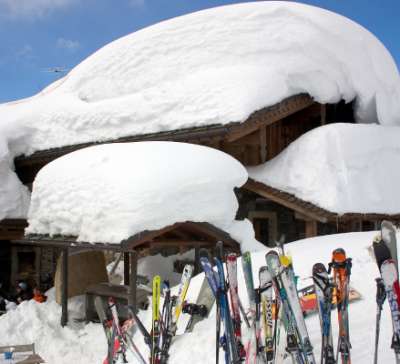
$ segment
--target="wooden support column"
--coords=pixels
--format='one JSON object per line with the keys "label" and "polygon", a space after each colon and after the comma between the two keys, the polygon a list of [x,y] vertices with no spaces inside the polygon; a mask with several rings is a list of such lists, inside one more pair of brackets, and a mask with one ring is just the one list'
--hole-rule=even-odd
{"label": "wooden support column", "polygon": [[129,285],[130,279],[129,280],[130,272],[130,260],[129,253],[125,252],[123,253],[124,257],[124,285]]}
{"label": "wooden support column", "polygon": [[61,326],[65,326],[68,322],[68,255],[69,253],[68,248],[64,248],[62,252],[62,270],[61,274],[62,274],[61,284],[62,288],[61,297],[62,309],[61,322]]}
{"label": "wooden support column", "polygon": [[134,312],[137,312],[137,253],[134,249],[130,254],[130,280],[129,289],[128,304],[131,305]]}
{"label": "wooden support column", "polygon": [[260,159],[261,163],[265,163],[267,159],[267,155],[266,136],[266,126],[262,126],[259,130],[260,136]]}
{"label": "wooden support column", "polygon": [[321,104],[320,107],[320,115],[321,113],[320,117],[321,125],[325,125],[326,123],[326,104]]}
{"label": "wooden support column", "polygon": [[313,237],[317,236],[317,221],[315,220],[309,220],[305,221],[305,232],[306,238]]}

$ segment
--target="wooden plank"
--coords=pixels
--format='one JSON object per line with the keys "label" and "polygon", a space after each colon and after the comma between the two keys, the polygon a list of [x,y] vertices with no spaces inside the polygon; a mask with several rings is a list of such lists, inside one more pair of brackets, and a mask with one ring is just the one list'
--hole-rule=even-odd
{"label": "wooden plank", "polygon": [[266,140],[267,136],[266,133],[266,126],[261,126],[259,131],[260,143],[260,157],[261,163],[265,163],[267,159],[267,145]]}
{"label": "wooden plank", "polygon": [[250,115],[250,116],[247,120],[240,124],[236,124],[229,128],[229,131],[225,139],[230,142],[237,140],[257,130],[262,126],[270,125],[288,116],[306,108],[314,103],[313,99],[308,95],[303,94],[290,97],[287,99],[277,104],[257,111]]}
{"label": "wooden plank", "polygon": [[320,107],[320,117],[321,125],[325,125],[326,123],[326,104],[321,104]]}
{"label": "wooden plank", "polygon": [[133,250],[130,254],[130,282],[129,287],[128,304],[132,305],[134,312],[137,312],[137,252]]}
{"label": "wooden plank", "polygon": [[305,221],[305,234],[306,238],[314,237],[317,236],[318,233],[317,228],[317,221],[315,220],[308,220],[310,221]]}
{"label": "wooden plank", "polygon": [[67,325],[68,321],[68,255],[69,253],[68,248],[64,248],[62,252],[62,294],[61,298],[62,304],[61,325],[63,327]]}
{"label": "wooden plank", "polygon": [[316,213],[310,211],[300,206],[294,202],[288,201],[287,199],[281,198],[269,192],[267,188],[264,188],[262,184],[249,179],[248,182],[242,187],[256,193],[268,199],[286,207],[293,210],[298,212],[314,220],[325,223],[329,220],[327,218]]}
{"label": "wooden plank", "polygon": [[130,253],[126,252],[123,253],[124,263],[124,273],[123,271],[124,277],[124,285],[129,285],[130,277]]}

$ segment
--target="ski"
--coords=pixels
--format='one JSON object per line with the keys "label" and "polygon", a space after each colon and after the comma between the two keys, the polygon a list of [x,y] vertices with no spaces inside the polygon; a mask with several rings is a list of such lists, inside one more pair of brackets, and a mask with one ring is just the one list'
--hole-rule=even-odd
{"label": "ski", "polygon": [[175,327],[175,331],[176,329],[177,323],[179,318],[182,311],[182,307],[183,303],[185,300],[187,292],[193,272],[193,266],[188,264],[184,267],[182,274],[177,296],[175,303],[175,306],[173,318],[173,323]]}
{"label": "ski", "polygon": [[219,362],[219,356],[220,338],[221,316],[221,309],[219,299],[220,292],[219,285],[219,281],[217,273],[214,271],[210,261],[208,252],[203,249],[200,252],[200,263],[203,270],[205,274],[205,277],[214,296],[216,300],[217,305],[216,310],[216,364],[220,363]]}
{"label": "ski", "polygon": [[224,324],[224,330],[223,345],[226,344],[225,357],[226,364],[236,363],[240,363],[239,347],[235,337],[232,317],[230,312],[228,298],[227,293],[227,289],[223,264],[221,260],[215,257],[219,281],[219,295],[218,299],[221,312],[221,317]]}
{"label": "ski", "polygon": [[144,341],[149,348],[151,353],[152,351],[152,337],[145,327],[142,322],[137,315],[133,307],[134,306],[128,306],[128,308],[129,312],[138,328],[142,335],[144,339]]}
{"label": "ski", "polygon": [[[268,364],[273,363],[274,357],[274,339],[273,332],[274,328],[273,307],[274,307],[273,294],[272,278],[270,273],[267,268],[268,267],[262,266],[259,271],[259,283],[260,281],[258,292],[259,297],[258,301],[261,308],[257,310],[260,312],[263,332],[264,334],[264,350],[265,360]],[[262,335],[258,334],[257,336],[259,337]]]}
{"label": "ski", "polygon": [[348,304],[349,302],[349,283],[352,263],[351,262],[351,258],[347,258],[345,252],[341,247],[333,251],[332,256],[332,260],[329,264],[329,272],[332,271],[333,277],[333,282],[335,285],[335,295],[338,315],[339,329],[339,335],[337,348],[336,361],[338,361],[339,352],[340,353],[342,364],[351,364],[351,357],[350,352],[351,346],[349,334]]}
{"label": "ski", "polygon": [[283,269],[280,262],[280,258],[277,252],[273,251],[269,251],[265,257],[268,271],[269,271],[272,277],[277,298],[279,297],[282,315],[282,320],[286,328],[286,350],[295,364],[302,364],[306,363],[303,350],[300,346],[298,329],[296,321],[288,300],[288,296],[282,281],[282,276]]}
{"label": "ski", "polygon": [[152,303],[152,329],[151,334],[152,342],[151,349],[152,347],[151,358],[151,364],[159,364],[159,357],[160,351],[159,344],[161,325],[159,313],[160,309],[160,300],[161,280],[160,276],[156,275],[153,279],[153,283],[152,288],[153,286]]}
{"label": "ski", "polygon": [[240,308],[238,292],[237,267],[237,256],[234,252],[227,255],[226,265],[228,281],[229,293],[234,331],[234,333],[238,347],[240,357],[245,357],[245,353],[244,348],[242,342],[241,323],[240,312]]}
{"label": "ski", "polygon": [[394,349],[396,358],[396,363],[400,364],[400,290],[398,274],[395,260],[391,258],[391,252],[384,240],[378,239],[373,242],[373,247],[374,253],[384,286],[386,295],[390,308],[392,320],[393,334],[391,349]]}
{"label": "ski", "polygon": [[246,354],[246,364],[250,364],[257,363],[257,359],[259,351],[259,348],[257,334],[259,331],[259,326],[260,324],[256,317],[257,312],[256,301],[256,296],[253,277],[251,256],[250,252],[245,252],[242,257],[242,267],[248,296],[250,311],[251,327],[245,348]]}
{"label": "ski", "polygon": [[168,358],[168,353],[172,338],[175,334],[175,327],[172,321],[172,312],[174,304],[173,300],[171,297],[171,293],[168,281],[164,281],[162,286],[163,292],[164,300],[161,317],[161,321],[162,323],[160,336],[161,340],[160,349],[160,363],[163,364],[167,362]]}
{"label": "ski", "polygon": [[320,364],[335,364],[336,362],[334,353],[331,323],[331,316],[333,293],[334,286],[325,267],[322,263],[315,263],[312,270],[312,275],[316,297],[321,330],[322,335],[321,344],[321,357]]}

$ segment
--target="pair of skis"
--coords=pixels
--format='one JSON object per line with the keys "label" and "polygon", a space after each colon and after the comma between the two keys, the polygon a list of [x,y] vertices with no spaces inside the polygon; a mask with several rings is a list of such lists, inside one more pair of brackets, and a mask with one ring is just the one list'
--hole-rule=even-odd
{"label": "pair of skis", "polygon": [[[292,263],[290,258],[282,254],[280,256],[276,251],[271,251],[266,254],[267,269],[271,276],[274,289],[280,307],[282,320],[286,329],[287,336],[286,351],[291,358],[293,363],[306,364],[315,364],[313,350],[300,304],[296,286],[296,278],[294,272]],[[279,352],[275,350],[275,356]]]}
{"label": "pair of skis", "polygon": [[[200,262],[210,289],[213,294],[217,304],[216,325],[216,363],[219,363],[219,349],[221,345],[225,353],[225,363],[228,364],[240,362],[245,353],[242,343],[241,330],[241,320],[240,318],[241,306],[238,294],[237,271],[237,256],[234,254],[228,254],[227,259],[227,280],[226,278],[223,263],[224,254],[221,244],[217,244],[218,257],[214,259],[216,267],[216,271],[214,271],[210,256],[206,250],[201,250],[200,255]],[[224,331],[221,336],[221,326],[223,325]]]}
{"label": "pair of skis", "polygon": [[393,332],[391,347],[394,350],[397,364],[400,364],[400,292],[398,268],[396,229],[393,224],[387,221],[383,221],[381,225],[381,235],[373,243],[373,249],[376,260],[381,276],[377,281],[377,295],[376,299],[377,303],[376,328],[375,350],[374,363],[377,363],[377,357],[379,338],[380,322],[381,310],[386,297],[389,304],[391,313]]}
{"label": "pair of skis", "polygon": [[167,363],[169,355],[168,354],[172,339],[176,335],[178,321],[184,305],[187,292],[193,272],[193,265],[185,265],[179,286],[177,296],[172,296],[168,282],[164,280],[163,287],[163,291],[164,301],[161,313],[160,310],[161,288],[161,277],[157,275],[153,279],[152,315],[152,329],[150,335],[151,346],[150,347],[151,351],[150,364],[162,364]]}
{"label": "pair of skis", "polygon": [[121,326],[118,315],[116,304],[111,296],[108,301],[108,308],[111,318],[108,318],[106,310],[100,297],[95,297],[95,305],[97,313],[102,324],[107,339],[108,347],[107,357],[104,359],[103,364],[114,364],[122,357],[123,362],[127,364],[126,352],[129,347],[133,353],[141,364],[146,364],[146,362],[132,338],[130,331],[134,323],[132,320],[128,320]]}
{"label": "pair of skis", "polygon": [[[337,363],[340,355],[342,364],[351,364],[351,358],[350,352],[351,346],[349,332],[348,304],[349,304],[350,277],[352,264],[352,260],[346,256],[345,252],[341,247],[332,251],[332,261],[328,264],[329,268],[328,271],[323,263],[318,263],[314,264],[312,273],[320,323],[322,336],[321,345],[321,364],[333,364]],[[339,332],[336,354],[334,350],[331,323],[331,312],[335,302],[337,308]]]}

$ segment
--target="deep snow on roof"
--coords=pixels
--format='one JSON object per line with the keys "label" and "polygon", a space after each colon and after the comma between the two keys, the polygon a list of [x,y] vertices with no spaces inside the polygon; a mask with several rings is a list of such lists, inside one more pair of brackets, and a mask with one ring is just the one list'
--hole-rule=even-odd
{"label": "deep snow on roof", "polygon": [[[92,242],[118,243],[142,231],[160,229],[178,222],[208,222],[231,233],[234,238],[241,243],[243,237],[233,225],[238,224],[245,229],[246,222],[241,223],[234,220],[239,205],[234,192],[234,187],[239,187],[245,183],[248,177],[245,168],[236,160],[224,152],[207,147],[191,144],[171,142],[138,142],[136,143],[106,144],[82,149],[64,156],[48,164],[40,170],[34,182],[28,220],[27,233],[75,236],[81,241]],[[254,240],[254,231],[252,236],[245,238]]]}
{"label": "deep snow on roof", "polygon": [[396,166],[400,166],[400,128],[374,125],[342,124],[338,123],[324,126],[314,129],[300,137],[275,158],[260,166],[248,168],[250,178],[294,195],[302,199],[313,203],[329,211],[341,214],[348,213],[371,213],[394,214],[400,213],[400,196],[398,192],[398,187],[400,183],[400,170]]}
{"label": "deep snow on roof", "polygon": [[17,180],[10,163],[16,155],[27,154],[40,150],[91,141],[104,141],[124,136],[204,125],[243,121],[255,110],[274,104],[291,95],[306,92],[320,102],[336,102],[342,99],[349,101],[356,98],[357,119],[364,122],[399,123],[400,107],[400,89],[399,74],[393,59],[383,45],[369,32],[351,20],[323,9],[291,2],[268,1],[231,5],[210,9],[168,20],[141,30],[108,44],[77,66],[65,77],[31,98],[0,105],[0,135],[5,135],[5,139],[1,140],[0,179],[7,182],[0,185],[0,217],[24,217],[28,206],[29,194]]}

